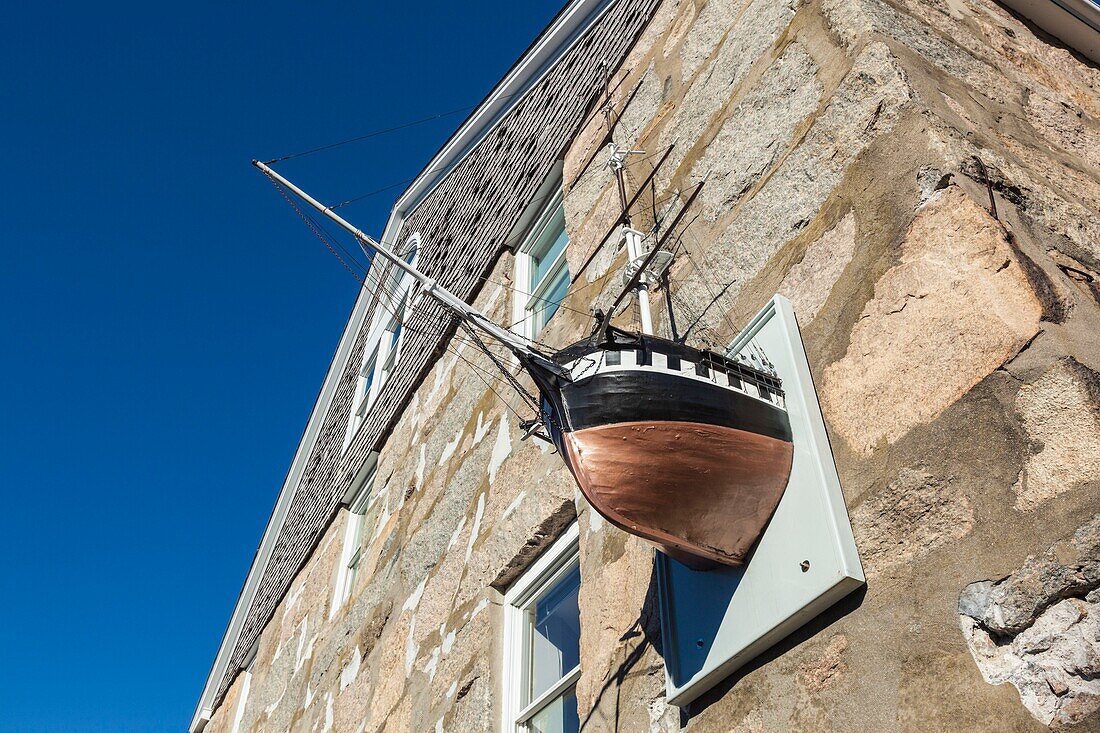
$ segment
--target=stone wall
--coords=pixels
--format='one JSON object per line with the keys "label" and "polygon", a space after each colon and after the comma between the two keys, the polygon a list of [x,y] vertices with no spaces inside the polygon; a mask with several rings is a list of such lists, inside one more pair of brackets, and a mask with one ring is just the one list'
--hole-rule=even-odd
{"label": "stone wall", "polygon": [[[514,416],[467,362],[477,354],[460,340],[433,366],[381,452],[376,485],[384,503],[370,536],[357,586],[343,609],[330,609],[345,512],[332,524],[263,632],[242,722],[243,731],[491,731],[500,727],[501,589],[576,516],[581,530],[582,675],[577,693],[585,731],[1019,731],[1100,729],[1096,530],[1100,496],[1100,73],[989,0],[664,0],[616,75],[617,142],[644,151],[627,168],[632,192],[667,148],[674,146],[636,210],[639,225],[668,224],[696,183],[704,187],[677,238],[673,298],[681,328],[694,323],[693,340],[722,345],[777,290],[795,302],[868,580],[867,592],[850,598],[685,710],[667,706],[651,547],[607,525],[587,507],[557,455],[522,437]],[[605,132],[599,117],[582,129],[564,156],[570,266],[576,273],[615,220],[616,197],[600,148]],[[606,245],[590,264],[542,338],[561,346],[591,327],[585,313],[613,296],[625,257]],[[502,320],[508,319],[511,256],[497,260],[477,304]],[[207,731],[229,732],[242,680],[237,678]]]}

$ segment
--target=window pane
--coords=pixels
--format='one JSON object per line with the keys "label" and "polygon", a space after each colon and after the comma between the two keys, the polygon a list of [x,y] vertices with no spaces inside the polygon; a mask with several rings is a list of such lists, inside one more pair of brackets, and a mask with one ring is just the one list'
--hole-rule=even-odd
{"label": "window pane", "polygon": [[537,331],[541,329],[555,313],[568,293],[569,281],[569,273],[567,268],[563,268],[552,284],[540,298],[531,302],[531,308],[537,315],[533,318]]}
{"label": "window pane", "polygon": [[400,338],[403,327],[403,323],[405,312],[405,304],[403,303],[397,312],[388,329],[390,336],[391,353],[394,351]]}
{"label": "window pane", "polygon": [[579,721],[575,688],[570,688],[563,696],[556,699],[531,718],[528,726],[531,733],[576,733],[579,729]]}
{"label": "window pane", "polygon": [[357,578],[362,556],[361,548],[355,551],[348,564],[348,570],[344,588],[344,599],[348,598],[354,588]]}
{"label": "window pane", "polygon": [[390,336],[390,346],[386,361],[383,368],[389,373],[398,356],[398,347],[401,336],[408,303],[407,297],[404,297],[401,302],[388,329]]}
{"label": "window pane", "polygon": [[528,701],[534,700],[579,664],[579,617],[578,596],[580,581],[580,567],[576,567],[539,599],[531,610],[532,628],[530,658],[531,662],[530,675],[531,684]]}
{"label": "window pane", "polygon": [[369,396],[376,366],[377,356],[376,350],[362,369],[361,374],[363,378],[362,387],[360,395],[360,407],[364,405],[367,397]]}
{"label": "window pane", "polygon": [[559,206],[553,217],[530,250],[532,259],[531,287],[533,291],[546,276],[558,255],[563,251],[568,242],[568,238],[565,228],[564,211],[563,207]]}

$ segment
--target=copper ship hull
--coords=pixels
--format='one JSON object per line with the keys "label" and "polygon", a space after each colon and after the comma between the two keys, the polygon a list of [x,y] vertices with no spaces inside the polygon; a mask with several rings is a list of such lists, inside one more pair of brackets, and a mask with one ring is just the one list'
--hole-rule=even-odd
{"label": "copper ship hull", "polygon": [[590,428],[565,434],[565,444],[577,483],[593,507],[610,522],[665,549],[671,555],[689,565],[699,565],[698,558],[725,564],[742,564],[774,512],[787,484],[793,455],[792,443],[733,428],[686,422],[634,422]]}
{"label": "copper ship hull", "polygon": [[653,337],[634,338],[642,348],[622,349],[623,343],[585,351],[582,343],[561,352],[557,359],[570,364],[581,377],[550,390],[543,388],[544,421],[587,500],[609,522],[664,549],[671,556],[693,567],[743,564],[776,509],[789,480],[793,457],[790,427],[779,379],[712,354]]}

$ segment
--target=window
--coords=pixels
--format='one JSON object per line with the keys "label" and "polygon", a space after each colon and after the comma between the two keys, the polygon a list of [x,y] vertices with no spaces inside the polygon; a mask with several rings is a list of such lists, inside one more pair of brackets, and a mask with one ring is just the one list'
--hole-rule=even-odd
{"label": "window", "polygon": [[[368,331],[368,347],[357,381],[352,414],[345,437],[344,446],[345,451],[357,432],[366,420],[370,410],[397,364],[403,342],[405,319],[415,293],[415,282],[412,277],[391,264],[380,262],[377,276],[386,284],[379,288],[381,300],[375,311],[374,320]],[[414,266],[418,256],[420,237],[414,234],[408,241],[403,259]],[[384,321],[386,327],[379,333],[380,324]]]}
{"label": "window", "polygon": [[538,216],[517,253],[515,278],[517,295],[515,310],[515,320],[521,333],[529,338],[535,338],[558,309],[567,294],[570,281],[566,252],[568,241],[562,196],[559,188],[546,207]]}
{"label": "window", "polygon": [[580,578],[577,526],[575,522],[513,585],[505,595],[504,733],[576,733],[579,729],[576,694],[576,684],[580,676],[580,619],[578,601]]}
{"label": "window", "polygon": [[348,513],[344,536],[343,546],[337,571],[333,600],[330,611],[331,619],[350,597],[360,573],[362,563],[364,546],[369,539],[367,533],[372,530],[379,513],[381,503],[373,490],[374,478],[374,461],[365,470],[365,478],[361,482],[348,503]]}
{"label": "window", "polygon": [[374,380],[379,348],[375,347],[361,370],[358,397],[360,406],[357,412],[361,417],[365,415],[368,407],[375,397]]}
{"label": "window", "polygon": [[405,294],[396,310],[392,319],[387,326],[381,347],[385,354],[379,373],[380,383],[384,383],[392,373],[399,357],[401,348],[403,344],[404,321],[406,317],[409,298],[408,294]]}

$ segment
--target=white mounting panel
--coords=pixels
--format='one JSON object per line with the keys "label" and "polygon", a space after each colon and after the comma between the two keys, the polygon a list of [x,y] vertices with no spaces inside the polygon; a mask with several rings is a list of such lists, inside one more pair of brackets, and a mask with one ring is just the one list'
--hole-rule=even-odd
{"label": "white mounting panel", "polygon": [[745,566],[695,572],[659,552],[657,566],[668,702],[682,707],[865,583],[830,446],[792,306],[786,298],[776,295],[734,341],[730,353],[742,350],[752,339],[767,353],[782,380],[793,435],[794,455],[790,481],[776,512]]}

